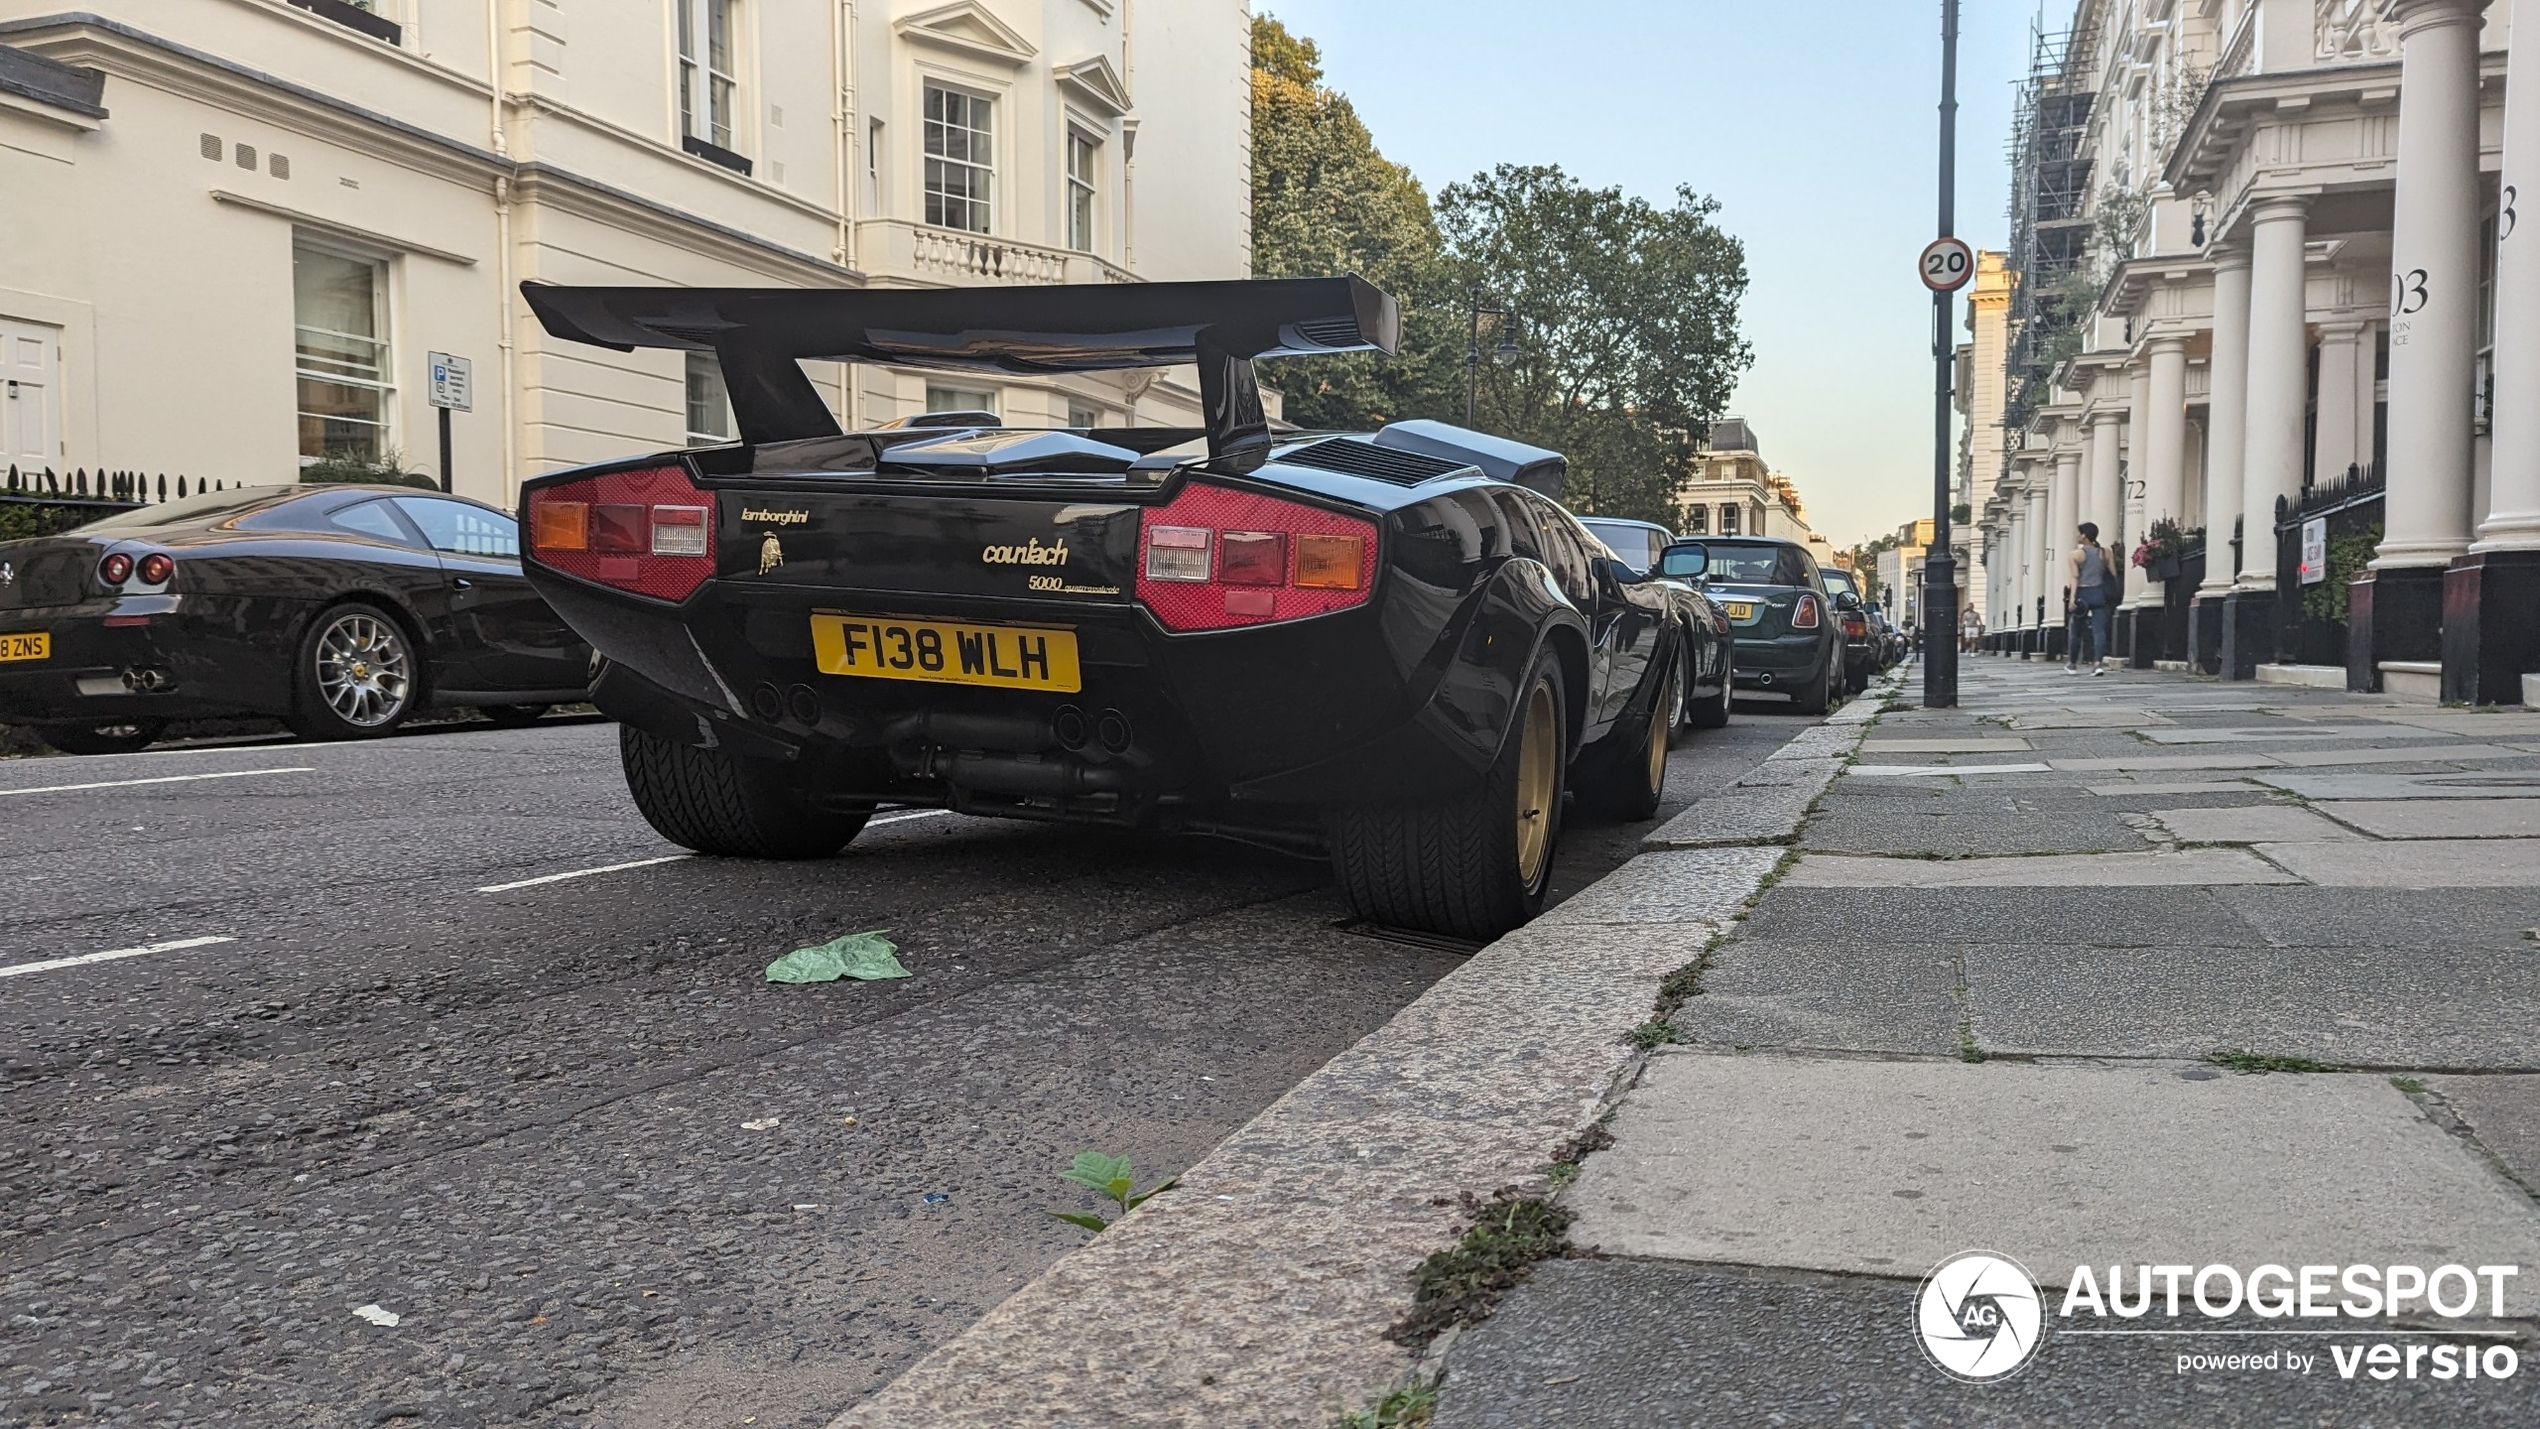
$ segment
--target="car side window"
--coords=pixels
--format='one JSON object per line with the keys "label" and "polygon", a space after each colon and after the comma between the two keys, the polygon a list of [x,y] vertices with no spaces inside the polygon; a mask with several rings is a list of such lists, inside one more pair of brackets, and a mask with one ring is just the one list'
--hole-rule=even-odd
{"label": "car side window", "polygon": [[519,548],[516,522],[509,516],[456,501],[404,496],[390,498],[424,533],[429,544],[439,552],[482,557],[518,558]]}
{"label": "car side window", "polygon": [[332,525],[345,531],[402,545],[411,545],[414,539],[390,509],[385,499],[362,502],[337,510],[328,519]]}
{"label": "car side window", "polygon": [[1596,598],[1589,539],[1568,514],[1546,501],[1531,498],[1528,502],[1543,537],[1543,558],[1554,574],[1556,581],[1575,603],[1585,607]]}
{"label": "car side window", "polygon": [[1824,584],[1818,577],[1813,563],[1797,551],[1785,550],[1782,557],[1783,570],[1777,583],[1794,586],[1816,586],[1822,589]]}

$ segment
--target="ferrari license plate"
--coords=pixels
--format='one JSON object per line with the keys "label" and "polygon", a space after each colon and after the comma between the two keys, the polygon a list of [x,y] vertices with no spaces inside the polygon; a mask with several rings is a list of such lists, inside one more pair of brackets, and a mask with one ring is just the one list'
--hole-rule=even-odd
{"label": "ferrari license plate", "polygon": [[817,666],[825,674],[1072,693],[1082,689],[1075,634],[1067,628],[975,624],[853,615],[815,614],[810,618]]}
{"label": "ferrari license plate", "polygon": [[1753,617],[1755,609],[1751,603],[1743,602],[1727,602],[1724,607],[1728,616],[1735,620],[1746,620]]}
{"label": "ferrari license plate", "polygon": [[49,659],[51,653],[49,632],[36,631],[17,633],[0,633],[0,662],[35,661]]}

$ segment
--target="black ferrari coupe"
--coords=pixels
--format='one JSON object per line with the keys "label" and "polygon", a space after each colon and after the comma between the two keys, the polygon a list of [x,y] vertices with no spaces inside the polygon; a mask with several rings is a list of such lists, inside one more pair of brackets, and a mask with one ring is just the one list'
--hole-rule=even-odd
{"label": "black ferrari coupe", "polygon": [[[1565,794],[1624,818],[1654,813],[1677,726],[1726,719],[1730,676],[1726,621],[1690,586],[1621,563],[1555,501],[1565,466],[1559,454],[1435,423],[1406,420],[1369,434],[1273,434],[1250,365],[1256,357],[1392,349],[1399,321],[1393,300],[1355,278],[1021,289],[802,291],[525,287],[528,304],[555,337],[603,346],[713,351],[726,375],[743,441],[555,472],[523,487],[530,582],[603,656],[592,697],[621,723],[624,770],[637,806],[668,839],[707,853],[779,858],[828,856],[884,801],[1014,817],[1210,832],[1328,854],[1355,909],[1387,925],[1486,939],[1541,908],[1559,838]],[[1036,376],[1197,363],[1204,428],[1006,429],[970,413],[845,434],[798,365],[808,358]]]}
{"label": "black ferrari coupe", "polygon": [[585,698],[591,653],[530,588],[520,569],[516,523],[508,513],[455,497],[403,488],[317,485],[238,488],[126,511],[55,536],[0,544],[0,722],[28,725],[50,745],[70,753],[109,753],[147,746],[172,719],[251,715],[277,716],[302,737],[334,739],[383,734],[426,705],[476,706],[501,723],[534,720],[549,704]]}

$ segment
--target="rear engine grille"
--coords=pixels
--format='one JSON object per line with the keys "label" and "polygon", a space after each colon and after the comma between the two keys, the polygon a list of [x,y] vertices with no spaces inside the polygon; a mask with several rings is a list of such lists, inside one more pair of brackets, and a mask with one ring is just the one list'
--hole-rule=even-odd
{"label": "rear engine grille", "polygon": [[1360,476],[1407,487],[1450,474],[1472,470],[1470,465],[1378,446],[1353,438],[1331,438],[1279,453],[1276,462]]}

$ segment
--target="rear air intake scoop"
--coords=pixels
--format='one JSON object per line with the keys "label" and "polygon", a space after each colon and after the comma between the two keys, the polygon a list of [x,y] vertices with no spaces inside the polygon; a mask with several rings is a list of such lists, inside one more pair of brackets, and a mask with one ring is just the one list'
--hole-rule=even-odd
{"label": "rear air intake scoop", "polygon": [[1212,458],[1256,464],[1268,447],[1268,430],[1251,364],[1255,358],[1396,349],[1400,318],[1395,300],[1353,275],[1332,278],[960,289],[742,289],[522,286],[523,296],[546,330],[558,338],[622,350],[657,348],[716,353],[742,435],[751,444],[837,436],[840,428],[797,363],[804,359],[868,362],[967,372],[1036,375],[1197,364]]}

